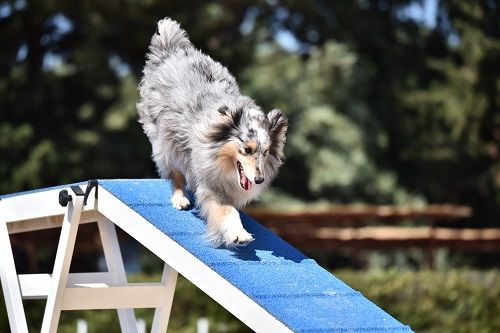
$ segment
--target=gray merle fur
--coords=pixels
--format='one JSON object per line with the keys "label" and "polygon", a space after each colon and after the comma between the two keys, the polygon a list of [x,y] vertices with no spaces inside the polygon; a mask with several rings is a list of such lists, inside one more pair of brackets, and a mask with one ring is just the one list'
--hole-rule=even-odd
{"label": "gray merle fur", "polygon": [[[206,200],[239,207],[258,196],[271,182],[283,160],[283,149],[288,119],[279,111],[275,109],[266,115],[252,99],[242,94],[234,78],[225,67],[194,47],[189,40],[186,34],[175,21],[167,18],[158,23],[157,32],[153,35],[139,87],[140,100],[137,105],[139,120],[152,145],[152,157],[162,178],[169,178],[173,170],[179,170],[184,177],[188,188],[195,193],[196,205],[200,205]],[[263,151],[256,151],[256,163],[263,163],[261,173],[266,177],[264,182],[248,191],[241,190],[237,178],[236,165],[234,172],[225,172],[217,163],[218,150],[227,142],[234,142],[240,145],[250,138],[257,138],[257,128],[260,132],[258,147],[269,145],[269,157],[263,157]]]}

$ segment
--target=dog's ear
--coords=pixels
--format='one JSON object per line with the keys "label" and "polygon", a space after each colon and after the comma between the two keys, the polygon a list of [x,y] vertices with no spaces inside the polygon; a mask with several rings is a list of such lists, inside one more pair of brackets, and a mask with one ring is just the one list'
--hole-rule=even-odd
{"label": "dog's ear", "polygon": [[271,141],[270,154],[281,160],[283,159],[283,150],[286,139],[286,133],[288,126],[288,119],[279,109],[274,109],[267,114],[269,122],[269,130]]}
{"label": "dog's ear", "polygon": [[217,110],[220,116],[218,120],[214,123],[209,132],[206,138],[212,143],[216,143],[226,141],[239,129],[240,124],[242,116],[242,109],[230,110],[228,106],[222,104]]}
{"label": "dog's ear", "polygon": [[285,136],[288,126],[288,120],[286,116],[285,116],[283,112],[277,109],[274,109],[267,114],[267,115],[269,122],[269,130],[272,136],[272,138],[276,137]]}
{"label": "dog's ear", "polygon": [[219,114],[223,115],[224,116],[228,115],[229,110],[228,106],[224,105],[220,106],[218,110]]}
{"label": "dog's ear", "polygon": [[233,128],[237,128],[240,124],[243,111],[242,109],[230,110],[228,106],[224,105],[223,105],[218,108],[218,113],[222,116],[226,123],[227,122]]}

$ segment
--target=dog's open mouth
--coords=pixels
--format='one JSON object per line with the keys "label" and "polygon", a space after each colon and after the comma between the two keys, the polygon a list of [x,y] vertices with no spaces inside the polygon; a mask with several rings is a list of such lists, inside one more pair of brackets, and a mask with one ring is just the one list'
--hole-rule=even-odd
{"label": "dog's open mouth", "polygon": [[252,182],[248,179],[240,162],[238,160],[237,162],[237,166],[239,177],[240,186],[245,190],[250,190],[252,186]]}

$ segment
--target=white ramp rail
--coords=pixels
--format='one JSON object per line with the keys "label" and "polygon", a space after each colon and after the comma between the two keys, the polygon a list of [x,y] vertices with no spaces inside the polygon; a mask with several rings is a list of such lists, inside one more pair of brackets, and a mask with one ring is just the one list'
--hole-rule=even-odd
{"label": "white ramp rail", "polygon": [[[29,332],[22,301],[26,299],[47,299],[42,325],[41,333],[56,332],[61,311],[82,309],[117,309],[122,332],[138,332],[133,308],[156,308],[151,332],[163,332],[167,330],[178,272],[184,276],[232,313],[253,330],[259,332],[370,332],[374,331],[395,332],[411,332],[410,328],[400,323],[392,317],[264,227],[241,213],[242,223],[257,239],[246,247],[234,249],[214,248],[204,239],[205,223],[198,216],[196,210],[178,211],[170,206],[171,184],[163,180],[102,180],[0,196],[0,274],[10,325],[12,332]],[[17,274],[9,234],[60,227],[60,238],[52,274]],[[161,283],[128,283],[116,234],[115,225],[122,229],[164,261]],[[79,225],[85,223],[97,223],[108,268],[108,272],[73,273],[69,271]]]}

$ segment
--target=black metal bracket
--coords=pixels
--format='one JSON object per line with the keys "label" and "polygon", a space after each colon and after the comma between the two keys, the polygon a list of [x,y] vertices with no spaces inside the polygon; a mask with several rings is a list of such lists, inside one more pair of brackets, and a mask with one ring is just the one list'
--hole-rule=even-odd
{"label": "black metal bracket", "polygon": [[[71,190],[73,191],[76,196],[84,196],[84,198],[83,205],[86,206],[88,197],[89,197],[91,191],[95,186],[95,198],[97,198],[98,185],[98,181],[94,179],[95,180],[89,180],[85,192],[78,186],[74,185],[70,186]],[[59,193],[59,202],[61,206],[66,207],[69,201],[72,201],[72,197],[68,192],[67,190],[61,190]]]}
{"label": "black metal bracket", "polygon": [[97,200],[98,194],[98,181],[95,179],[88,181],[86,190],[84,195],[84,199],[83,203],[85,207],[87,203],[87,200],[92,189],[93,188],[95,187],[95,197]]}
{"label": "black metal bracket", "polygon": [[84,192],[83,191],[80,187],[81,186],[73,185],[71,186],[70,187],[72,191],[73,191],[76,196],[84,196]]}

